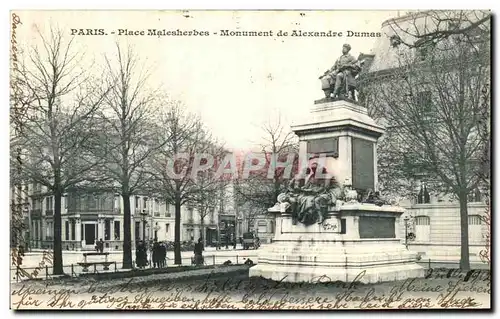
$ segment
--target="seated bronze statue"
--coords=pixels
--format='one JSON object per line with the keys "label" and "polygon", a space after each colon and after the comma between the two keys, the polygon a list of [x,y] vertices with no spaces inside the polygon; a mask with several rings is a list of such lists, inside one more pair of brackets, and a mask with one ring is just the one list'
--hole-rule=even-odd
{"label": "seated bronze statue", "polygon": [[343,47],[342,54],[337,60],[334,65],[319,78],[321,81],[323,90],[326,98],[343,99],[347,99],[356,100],[355,89],[356,91],[356,77],[361,71],[361,67],[364,61],[357,61],[349,52],[351,48],[349,44],[345,44]]}
{"label": "seated bronze statue", "polygon": [[[292,213],[292,220],[293,224],[300,222],[306,225],[310,225],[316,222],[320,224],[325,220],[328,211],[328,207],[335,204],[336,200],[335,195],[331,190],[338,186],[334,178],[323,178],[316,175],[317,171],[317,164],[313,163],[311,167],[307,169],[305,176],[304,175],[295,177],[289,184],[287,192],[279,195],[278,200],[281,204],[285,203],[289,204],[287,210]],[[326,170],[321,173],[326,174]]]}

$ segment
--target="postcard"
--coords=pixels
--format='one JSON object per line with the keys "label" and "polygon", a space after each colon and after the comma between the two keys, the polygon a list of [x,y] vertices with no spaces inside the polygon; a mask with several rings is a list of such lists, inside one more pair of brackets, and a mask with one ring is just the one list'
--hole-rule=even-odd
{"label": "postcard", "polygon": [[491,309],[491,232],[490,228],[491,164],[491,11],[487,10],[349,10],[106,10],[11,10],[10,15],[10,305],[13,310],[284,310],[358,310]]}

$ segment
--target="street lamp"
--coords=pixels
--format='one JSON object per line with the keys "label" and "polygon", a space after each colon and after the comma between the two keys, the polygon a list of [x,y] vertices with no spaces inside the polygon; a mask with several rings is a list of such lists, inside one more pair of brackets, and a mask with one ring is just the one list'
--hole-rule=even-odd
{"label": "street lamp", "polygon": [[143,241],[145,241],[145,234],[146,218],[148,214],[147,213],[145,209],[143,209],[141,213],[140,213],[142,217],[143,227]]}
{"label": "street lamp", "polygon": [[22,205],[23,213],[23,221],[24,219],[25,221],[24,216],[26,212],[28,216],[28,223],[27,232],[25,240],[26,250],[30,252],[31,252],[31,240],[32,236],[31,219],[31,204],[28,202],[27,202]]}
{"label": "street lamp", "polygon": [[154,240],[157,241],[158,241],[158,238],[157,233],[160,229],[160,226],[156,225],[154,227]]}
{"label": "street lamp", "polygon": [[408,248],[408,225],[409,217],[407,216],[404,217],[405,229],[405,244],[407,250]]}

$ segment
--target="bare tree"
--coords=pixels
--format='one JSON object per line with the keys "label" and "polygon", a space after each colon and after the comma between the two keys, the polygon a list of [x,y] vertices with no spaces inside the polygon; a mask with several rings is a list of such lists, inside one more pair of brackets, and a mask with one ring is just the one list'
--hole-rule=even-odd
{"label": "bare tree", "polygon": [[205,240],[205,218],[215,211],[217,207],[224,198],[225,192],[224,188],[228,183],[216,176],[216,167],[213,169],[198,173],[198,177],[193,186],[193,194],[191,197],[190,204],[194,206],[200,218],[200,229],[201,235],[204,245],[206,245]]}
{"label": "bare tree", "polygon": [[180,234],[181,228],[181,206],[188,203],[195,201],[200,191],[209,188],[215,180],[202,184],[196,184],[196,179],[192,177],[193,166],[197,160],[201,160],[196,154],[212,154],[219,149],[213,145],[219,145],[212,137],[204,127],[200,119],[193,115],[185,112],[180,104],[171,106],[160,118],[160,135],[166,139],[166,143],[155,155],[152,159],[152,169],[155,175],[156,183],[156,188],[163,199],[170,203],[174,203],[175,209],[174,252],[175,260],[175,264],[181,264]]}
{"label": "bare tree", "polygon": [[65,41],[62,31],[51,28],[50,34],[44,35],[38,30],[37,34],[41,42],[41,48],[34,46],[27,52],[27,56],[20,67],[23,89],[30,97],[30,111],[24,118],[23,129],[18,139],[19,147],[24,159],[21,163],[23,179],[44,185],[55,198],[54,217],[54,247],[53,274],[63,274],[63,269],[61,233],[61,199],[64,192],[69,188],[83,183],[96,176],[89,174],[101,163],[93,154],[100,138],[96,121],[97,110],[100,108],[109,89],[106,85],[91,77],[81,65],[84,60],[81,54],[73,52],[72,40]]}
{"label": "bare tree", "polygon": [[484,184],[485,171],[489,170],[489,143],[489,127],[490,102],[488,94],[490,83],[490,51],[489,42],[477,42],[473,47],[467,39],[467,35],[457,34],[430,47],[424,52],[400,47],[399,54],[399,65],[393,69],[390,77],[379,81],[375,74],[365,82],[369,90],[376,91],[380,99],[368,107],[379,108],[378,114],[384,114],[384,122],[387,132],[385,139],[385,149],[390,156],[391,164],[380,168],[388,174],[384,178],[392,177],[389,183],[406,182],[408,177],[413,177],[424,172],[435,177],[434,182],[448,192],[456,195],[460,204],[461,236],[461,254],[460,267],[465,270],[470,269],[469,259],[467,198],[468,194]]}
{"label": "bare tree", "polygon": [[[285,185],[295,172],[298,160],[298,142],[295,135],[283,124],[282,117],[279,115],[273,118],[271,117],[261,126],[262,136],[262,141],[257,145],[266,158],[266,164],[263,169],[250,175],[245,179],[240,179],[235,182],[235,191],[239,205],[244,205],[248,202],[252,209],[246,208],[247,218],[255,218],[255,214],[266,212],[268,208],[273,206],[277,202],[277,197],[284,189]],[[289,167],[280,167],[279,162],[287,162]]]}
{"label": "bare tree", "polygon": [[392,31],[391,38],[393,45],[397,45],[402,44],[407,47],[412,48],[419,48],[434,45],[455,36],[460,35],[464,41],[471,45],[475,45],[479,43],[490,42],[490,26],[492,14],[490,10],[429,10],[425,11],[418,11],[409,13],[410,18],[401,23],[398,19],[390,20],[388,24],[391,31]]}
{"label": "bare tree", "polygon": [[107,69],[105,75],[112,89],[105,99],[106,107],[102,115],[106,122],[106,133],[110,135],[108,145],[102,145],[103,149],[107,149],[106,174],[111,177],[114,185],[122,197],[124,205],[124,218],[123,265],[124,269],[132,268],[132,248],[130,196],[136,192],[142,190],[147,184],[151,176],[147,172],[147,159],[152,153],[163,145],[164,141],[154,128],[154,119],[158,113],[160,101],[158,90],[149,90],[148,83],[149,73],[131,47],[123,48],[117,42],[115,57],[105,57]]}

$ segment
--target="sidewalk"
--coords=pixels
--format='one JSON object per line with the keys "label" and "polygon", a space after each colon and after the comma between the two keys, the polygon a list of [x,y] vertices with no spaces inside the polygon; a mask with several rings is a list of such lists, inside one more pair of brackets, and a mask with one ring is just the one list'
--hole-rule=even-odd
{"label": "sidewalk", "polygon": [[[227,252],[246,251],[244,252],[259,251],[250,249],[245,251],[240,244],[237,244],[237,248],[233,250],[233,246],[228,246],[227,250],[224,245],[218,250],[214,247],[209,246],[204,248],[205,253],[208,252]],[[41,254],[45,251],[53,251],[50,249],[46,249],[34,248],[29,252],[25,252],[25,255],[36,255]],[[93,250],[63,250],[63,254],[74,254],[81,255],[86,252],[93,252]],[[105,252],[109,252],[111,254],[118,254],[122,255],[124,251],[120,250],[105,250]],[[181,253],[192,252],[193,251],[181,251]],[[135,250],[133,247],[132,251],[134,255]],[[262,244],[260,249],[266,245]],[[173,254],[172,250],[167,251]]]}

